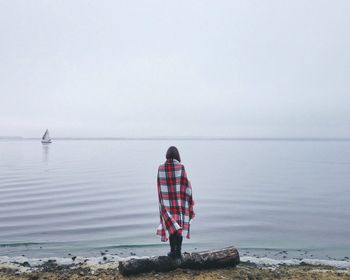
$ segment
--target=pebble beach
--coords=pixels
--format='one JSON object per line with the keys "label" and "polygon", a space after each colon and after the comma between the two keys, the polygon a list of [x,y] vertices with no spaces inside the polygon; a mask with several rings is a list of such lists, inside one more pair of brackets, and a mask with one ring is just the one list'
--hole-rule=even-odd
{"label": "pebble beach", "polygon": [[32,267],[26,263],[22,264],[2,265],[0,268],[0,280],[8,280],[12,279],[25,280],[37,280],[41,279],[52,280],[66,280],[70,279],[79,280],[97,280],[136,279],[199,279],[245,279],[249,280],[256,279],[325,279],[329,280],[336,279],[350,279],[350,270],[328,266],[312,265],[304,263],[297,265],[260,265],[247,262],[241,262],[238,266],[218,269],[202,270],[178,269],[168,272],[155,272],[147,273],[131,276],[122,276],[118,270],[118,263],[114,262],[103,265],[92,265],[88,263],[82,263],[66,265],[58,265],[55,260],[50,260],[37,267]]}

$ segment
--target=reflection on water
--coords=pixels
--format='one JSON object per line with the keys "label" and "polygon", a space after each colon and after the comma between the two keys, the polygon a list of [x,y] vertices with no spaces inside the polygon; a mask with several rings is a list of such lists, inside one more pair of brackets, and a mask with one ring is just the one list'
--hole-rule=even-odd
{"label": "reflection on water", "polygon": [[49,144],[42,144],[42,154],[43,162],[48,163],[49,159]]}

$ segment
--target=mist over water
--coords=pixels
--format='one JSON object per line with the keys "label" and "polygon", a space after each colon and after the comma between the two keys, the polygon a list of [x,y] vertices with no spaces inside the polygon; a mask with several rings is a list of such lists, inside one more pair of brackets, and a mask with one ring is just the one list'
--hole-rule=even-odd
{"label": "mist over water", "polygon": [[191,239],[184,241],[184,250],[200,250],[233,245],[237,246],[242,254],[279,257],[279,251],[287,251],[286,258],[305,256],[324,259],[333,258],[340,260],[350,255],[350,172],[350,141],[183,141],[179,140],[145,141],[110,141],[104,140],[82,141],[58,140],[49,145],[43,145],[37,140],[1,140],[0,148],[0,255],[38,257],[65,256],[69,253],[82,256],[97,256],[104,250],[123,256],[133,253],[140,255],[165,254],[169,244],[161,242],[155,231],[159,221],[156,181],[158,165],[164,162],[166,149],[172,144],[178,147],[193,188],[196,217],[192,224]]}

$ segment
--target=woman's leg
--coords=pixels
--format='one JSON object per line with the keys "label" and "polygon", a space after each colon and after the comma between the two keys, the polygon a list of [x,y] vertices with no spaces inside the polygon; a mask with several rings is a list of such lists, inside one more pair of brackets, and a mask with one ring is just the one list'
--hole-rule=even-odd
{"label": "woman's leg", "polygon": [[175,257],[176,253],[177,241],[177,235],[176,233],[169,235],[170,250],[171,250],[168,254],[168,256],[173,257]]}
{"label": "woman's leg", "polygon": [[177,234],[176,239],[176,248],[175,246],[176,251],[175,254],[177,258],[181,258],[181,249],[183,238],[182,234]]}

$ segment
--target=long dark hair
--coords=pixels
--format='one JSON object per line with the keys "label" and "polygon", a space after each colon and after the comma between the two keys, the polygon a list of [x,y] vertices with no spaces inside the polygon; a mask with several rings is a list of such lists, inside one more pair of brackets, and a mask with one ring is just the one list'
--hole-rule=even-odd
{"label": "long dark hair", "polygon": [[172,146],[168,148],[166,155],[166,159],[175,159],[180,162],[181,162],[181,160],[180,155],[178,149],[174,146]]}

